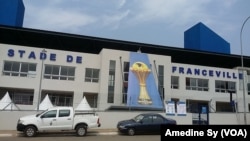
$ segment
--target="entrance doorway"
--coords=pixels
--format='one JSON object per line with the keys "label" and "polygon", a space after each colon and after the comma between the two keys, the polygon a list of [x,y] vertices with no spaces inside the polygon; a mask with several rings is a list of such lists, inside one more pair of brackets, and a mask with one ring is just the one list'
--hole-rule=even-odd
{"label": "entrance doorway", "polygon": [[188,100],[188,112],[191,112],[192,114],[192,124],[195,125],[209,125],[209,106],[207,101],[198,101]]}

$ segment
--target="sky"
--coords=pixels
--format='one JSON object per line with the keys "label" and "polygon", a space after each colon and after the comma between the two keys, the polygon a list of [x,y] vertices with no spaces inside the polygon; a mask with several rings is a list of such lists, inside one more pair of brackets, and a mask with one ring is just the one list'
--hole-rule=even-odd
{"label": "sky", "polygon": [[23,27],[28,28],[52,31],[88,36],[127,41],[179,48],[184,48],[184,32],[201,21],[204,24],[229,43],[230,45],[231,54],[250,56],[250,19],[248,20],[250,13],[250,0],[69,0],[23,0],[25,7],[25,13]]}

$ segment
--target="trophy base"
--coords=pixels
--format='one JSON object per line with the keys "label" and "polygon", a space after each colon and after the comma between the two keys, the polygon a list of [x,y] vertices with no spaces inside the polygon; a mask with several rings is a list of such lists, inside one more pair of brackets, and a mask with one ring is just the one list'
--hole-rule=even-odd
{"label": "trophy base", "polygon": [[139,104],[146,105],[151,105],[152,103],[152,101],[147,99],[139,99],[138,102]]}

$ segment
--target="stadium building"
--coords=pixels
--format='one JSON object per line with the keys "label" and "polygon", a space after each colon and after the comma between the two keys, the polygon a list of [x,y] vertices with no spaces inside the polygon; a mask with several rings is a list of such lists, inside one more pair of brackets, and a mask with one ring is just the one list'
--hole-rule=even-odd
{"label": "stadium building", "polygon": [[[92,37],[62,33],[7,26],[0,26],[0,68],[2,72],[0,79],[0,99],[4,96],[7,91],[10,94],[12,101],[21,109],[31,110],[36,108],[43,98],[48,94],[53,104],[59,106],[74,106],[78,105],[83,97],[85,96],[91,107],[99,111],[112,110],[137,109],[160,110],[165,109],[168,103],[174,103],[172,109],[177,111],[179,102],[185,103],[185,112],[198,113],[203,112],[207,113],[212,112],[234,112],[241,113],[245,112],[249,113],[250,102],[249,95],[250,57],[244,56],[245,67],[241,68],[241,56],[235,55],[178,48],[123,41]],[[243,89],[245,83],[245,96]]]}
{"label": "stadium building", "polygon": [[[148,44],[78,35],[72,34],[48,31],[25,28],[6,24],[0,25],[0,68],[1,72],[0,79],[0,100],[8,92],[13,103],[21,110],[33,110],[38,108],[42,100],[48,95],[51,101],[54,106],[71,106],[76,107],[81,101],[84,96],[92,108],[98,111],[110,111],[114,110],[127,111],[163,111],[170,115],[180,115],[193,114],[193,122],[195,125],[195,119],[201,119],[201,115],[206,124],[209,124],[209,113],[226,113],[238,116],[237,121],[232,123],[243,123],[249,115],[250,103],[250,57],[230,54],[230,46],[227,42],[201,23],[197,24],[185,32],[185,47],[181,48]],[[244,66],[241,65],[244,60]]]}

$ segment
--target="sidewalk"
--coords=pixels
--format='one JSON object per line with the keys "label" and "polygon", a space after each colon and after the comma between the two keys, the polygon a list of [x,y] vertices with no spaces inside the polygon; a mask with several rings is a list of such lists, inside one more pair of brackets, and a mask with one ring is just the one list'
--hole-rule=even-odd
{"label": "sidewalk", "polygon": [[[87,135],[117,135],[118,133],[117,129],[89,129]],[[0,137],[22,136],[24,136],[22,132],[20,132],[13,130],[0,130]],[[40,133],[42,135],[47,135],[49,136],[54,135],[58,136],[58,135],[62,136],[67,135],[75,135],[75,132],[73,131],[64,131],[60,132],[56,132]]]}

